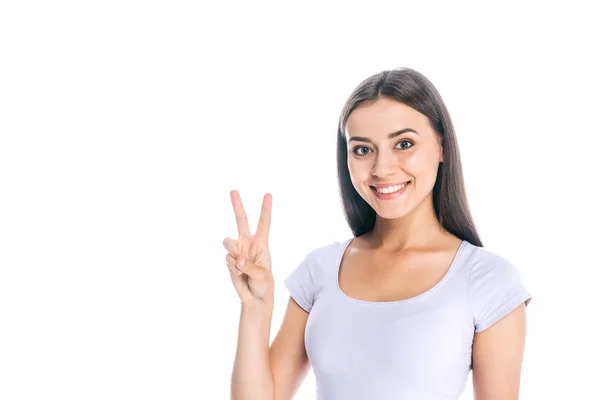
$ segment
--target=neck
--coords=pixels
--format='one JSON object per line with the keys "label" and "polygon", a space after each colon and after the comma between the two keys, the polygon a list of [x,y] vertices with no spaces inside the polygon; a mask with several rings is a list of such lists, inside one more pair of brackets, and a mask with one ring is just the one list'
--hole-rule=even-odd
{"label": "neck", "polygon": [[396,219],[385,219],[377,215],[375,224],[373,229],[364,236],[371,244],[372,248],[387,252],[398,252],[413,248],[421,248],[431,244],[439,240],[443,237],[449,235],[443,228],[437,219],[433,205],[431,193],[420,205],[409,214]]}

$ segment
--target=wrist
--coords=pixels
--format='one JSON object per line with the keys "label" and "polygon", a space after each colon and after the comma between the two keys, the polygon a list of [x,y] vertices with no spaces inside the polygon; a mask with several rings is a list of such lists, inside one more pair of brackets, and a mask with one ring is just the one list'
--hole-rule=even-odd
{"label": "wrist", "polygon": [[263,299],[258,298],[254,298],[245,302],[241,302],[241,306],[242,310],[253,310],[251,311],[259,310],[257,311],[268,309],[272,309],[275,300],[271,297],[267,298]]}

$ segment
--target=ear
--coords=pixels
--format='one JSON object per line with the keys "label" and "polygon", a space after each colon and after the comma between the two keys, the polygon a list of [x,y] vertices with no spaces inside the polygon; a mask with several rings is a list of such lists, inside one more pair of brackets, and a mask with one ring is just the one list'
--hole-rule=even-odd
{"label": "ear", "polygon": [[440,146],[439,161],[441,163],[445,162],[443,160],[443,152],[441,147]]}

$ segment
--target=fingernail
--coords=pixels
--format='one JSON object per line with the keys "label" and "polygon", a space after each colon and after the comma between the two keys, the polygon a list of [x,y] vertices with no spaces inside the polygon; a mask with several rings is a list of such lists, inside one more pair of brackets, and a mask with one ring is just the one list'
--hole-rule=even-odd
{"label": "fingernail", "polygon": [[245,260],[246,259],[242,258],[238,261],[238,267],[241,271],[245,265]]}

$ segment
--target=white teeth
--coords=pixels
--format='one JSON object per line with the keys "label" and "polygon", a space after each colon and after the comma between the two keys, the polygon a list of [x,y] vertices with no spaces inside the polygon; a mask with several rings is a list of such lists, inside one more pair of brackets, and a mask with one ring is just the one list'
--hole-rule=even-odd
{"label": "white teeth", "polygon": [[375,188],[378,192],[383,194],[387,194],[391,193],[396,192],[403,188],[407,183],[404,183],[404,184],[396,186],[393,186],[385,188]]}

